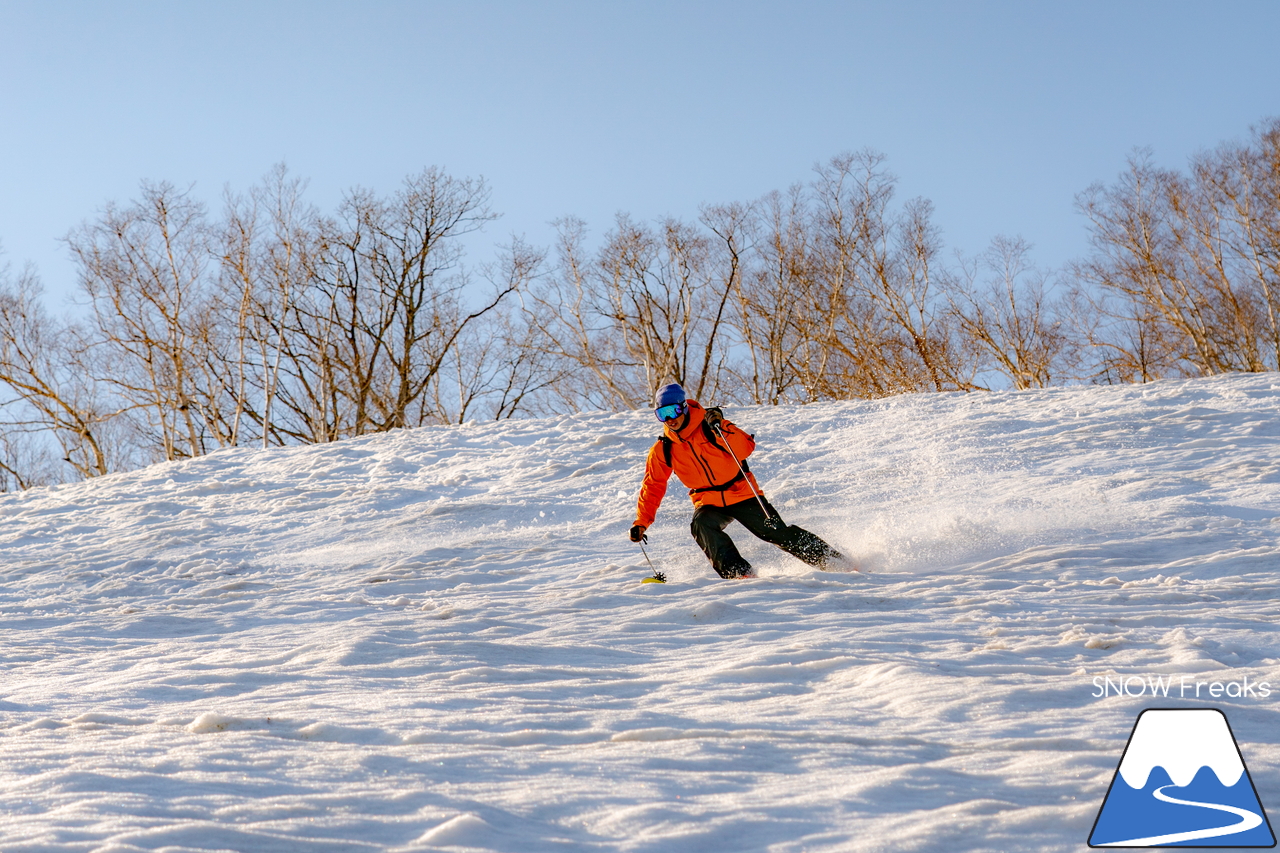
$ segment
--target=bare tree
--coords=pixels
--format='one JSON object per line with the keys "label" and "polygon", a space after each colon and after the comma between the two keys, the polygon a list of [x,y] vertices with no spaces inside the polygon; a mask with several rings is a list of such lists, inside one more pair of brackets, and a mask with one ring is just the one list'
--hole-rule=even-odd
{"label": "bare tree", "polygon": [[[301,413],[286,406],[277,413],[276,400],[286,373],[283,368],[285,360],[307,348],[292,336],[296,324],[296,300],[311,286],[321,224],[316,211],[302,200],[306,182],[289,176],[286,166],[278,165],[246,196],[227,196],[221,231],[221,289],[214,306],[220,328],[234,330],[234,359],[229,361],[225,384],[231,389],[235,443],[243,441],[242,416],[256,428],[262,446],[311,439],[325,431],[316,429],[316,407],[305,406]],[[310,399],[296,387],[289,390],[302,399]]]}
{"label": "bare tree", "polygon": [[764,197],[753,209],[746,222],[748,251],[738,273],[732,322],[747,353],[736,372],[739,386],[747,399],[754,403],[806,402],[816,398],[818,383],[811,377],[824,374],[826,350],[822,343],[820,314],[813,311],[816,302],[813,236],[809,218],[808,200],[803,187],[796,185],[785,195],[775,192]]}
{"label": "bare tree", "polygon": [[8,394],[3,403],[11,416],[0,427],[6,456],[0,462],[0,467],[18,489],[62,479],[53,468],[46,444],[39,438],[23,438],[35,434],[60,446],[62,458],[80,478],[108,474],[119,459],[113,459],[108,422],[121,413],[105,402],[95,381],[92,347],[78,327],[52,318],[43,307],[42,290],[33,270],[28,268],[14,282],[7,269],[0,270],[0,380]]}
{"label": "bare tree", "polygon": [[522,300],[523,325],[527,328],[541,328],[542,334],[534,339],[547,360],[564,365],[557,391],[566,404],[578,408],[635,407],[645,398],[647,387],[643,381],[636,382],[635,367],[615,329],[611,313],[601,310],[600,289],[586,243],[586,225],[581,219],[569,217],[557,221],[557,259],[552,273],[540,286],[530,289]]}
{"label": "bare tree", "polygon": [[144,414],[154,430],[158,454],[164,459],[203,455],[212,441],[221,443],[226,437],[218,430],[208,428],[214,423],[211,401],[198,398],[195,371],[197,347],[209,339],[208,278],[211,259],[209,231],[203,206],[171,185],[143,183],[141,199],[123,209],[110,203],[97,219],[72,232],[66,239],[80,266],[80,283],[87,297],[95,329],[105,345],[120,355],[120,371],[101,377]]}
{"label": "bare tree", "polygon": [[509,292],[516,295],[465,328],[455,343],[449,359],[451,378],[435,385],[436,417],[442,421],[461,423],[479,408],[484,418],[505,419],[521,413],[539,411],[538,395],[565,376],[567,368],[563,361],[551,356],[545,340],[546,318],[539,319],[524,307],[523,297],[542,268],[546,256],[518,239],[513,240],[496,262],[487,266],[484,273],[494,292]]}
{"label": "bare tree", "polygon": [[1279,334],[1275,248],[1276,179],[1269,176],[1268,145],[1280,131],[1274,123],[1255,134],[1256,147],[1229,145],[1193,158],[1189,176],[1154,167],[1149,151],[1135,155],[1119,181],[1111,186],[1095,185],[1080,196],[1077,204],[1090,220],[1094,256],[1074,268],[1079,279],[1113,297],[1100,303],[1128,340],[1105,339],[1102,345],[1118,355],[1102,361],[1108,371],[1118,363],[1132,366],[1121,372],[1134,375],[1133,365],[1141,365],[1140,376],[1209,375],[1230,371],[1275,369]]}
{"label": "bare tree", "polygon": [[1048,276],[1033,265],[1029,258],[1030,245],[1021,238],[996,237],[984,255],[953,279],[949,291],[952,309],[965,338],[979,349],[984,366],[1003,374],[1015,389],[1043,388],[1062,380],[1075,363],[1078,350],[1064,306],[1052,299]]}
{"label": "bare tree", "polygon": [[774,404],[979,388],[1003,377],[1015,388],[1043,387],[1075,376],[1086,347],[1094,381],[1146,381],[1163,376],[1280,369],[1280,120],[1272,120],[1249,139],[1197,155],[1186,174],[1158,168],[1141,153],[1114,185],[1094,185],[1076,199],[1089,221],[1093,255],[1073,266],[1067,293],[1033,264],[1025,241],[998,237],[983,256],[949,267],[928,200],[895,201],[896,180],[875,151],[840,155],[816,167],[813,180],[752,203],[703,207],[697,220],[642,223],[622,214],[596,246],[588,246],[584,222],[560,220],[554,258],[514,240],[475,284],[463,260],[464,239],[493,219],[486,183],[425,169],[388,196],[353,189],[329,218],[302,202],[304,185],[279,165],[244,196],[226,194],[223,217],[214,223],[191,195],[168,184],[144,184],[138,200],[110,206],[68,236],[89,311],[84,326],[45,315],[33,274],[0,280],[0,404],[9,418],[0,428],[0,488],[22,488],[53,477],[47,463],[56,447],[80,477],[150,460],[197,456],[219,446],[320,442],[410,426],[586,408],[642,406],[659,384],[678,380],[698,398]]}
{"label": "bare tree", "polygon": [[[695,363],[703,353],[700,327],[702,299],[698,291],[707,262],[708,247],[705,240],[692,227],[674,220],[665,221],[658,233],[621,215],[599,254],[596,310],[610,319],[630,363],[636,367],[645,398],[665,380],[691,384],[706,375],[707,365]],[[701,389],[690,389],[697,397]]]}
{"label": "bare tree", "polygon": [[818,269],[812,309],[825,323],[819,341],[827,352],[823,375],[811,377],[822,397],[880,396],[908,391],[972,389],[972,366],[957,343],[945,301],[936,282],[940,239],[931,219],[932,205],[924,199],[910,200],[899,214],[891,209],[896,179],[882,168],[884,156],[868,151],[841,156],[818,168],[813,187],[816,215],[814,228]]}
{"label": "bare tree", "polygon": [[534,305],[550,323],[544,339],[547,354],[575,367],[564,375],[573,378],[565,393],[588,405],[634,407],[645,404],[659,385],[676,380],[686,386],[693,395],[704,398],[717,396],[726,377],[726,360],[731,346],[728,305],[739,280],[741,259],[740,234],[746,213],[742,207],[729,206],[704,209],[701,227],[670,218],[654,229],[621,214],[594,257],[588,257],[584,245],[585,228],[579,220],[561,220],[558,265],[547,287],[534,294]]}
{"label": "bare tree", "polygon": [[338,219],[323,223],[308,291],[293,298],[291,337],[298,342],[289,358],[295,387],[305,390],[301,397],[324,414],[324,440],[439,421],[436,387],[461,335],[467,327],[492,310],[514,290],[514,286],[502,286],[472,309],[464,304],[470,281],[461,266],[462,247],[457,240],[495,217],[488,209],[489,192],[483,180],[457,180],[433,168],[407,179],[399,192],[385,202],[364,189],[351,192],[342,204]]}
{"label": "bare tree", "polygon": [[1215,276],[1233,280],[1237,283],[1231,291],[1233,315],[1239,334],[1243,337],[1249,370],[1273,369],[1280,364],[1280,119],[1274,119],[1254,130],[1252,144],[1238,143],[1222,145],[1213,152],[1201,154],[1192,160],[1192,177],[1199,196],[1194,222],[1197,241],[1203,246],[1198,254],[1216,259]]}

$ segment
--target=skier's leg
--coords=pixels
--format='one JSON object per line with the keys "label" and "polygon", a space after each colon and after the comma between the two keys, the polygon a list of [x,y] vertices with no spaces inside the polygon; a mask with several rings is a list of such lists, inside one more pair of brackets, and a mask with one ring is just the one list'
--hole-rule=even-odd
{"label": "skier's leg", "polygon": [[723,530],[734,518],[719,508],[700,506],[695,509],[691,525],[691,533],[710,561],[715,571],[723,578],[733,578],[754,575],[750,565],[741,555],[729,536]]}
{"label": "skier's leg", "polygon": [[788,553],[809,564],[824,569],[829,560],[841,558],[839,552],[815,534],[797,526],[785,524],[777,510],[766,500],[767,516],[757,501],[753,499],[732,505],[725,509],[758,538],[776,545]]}

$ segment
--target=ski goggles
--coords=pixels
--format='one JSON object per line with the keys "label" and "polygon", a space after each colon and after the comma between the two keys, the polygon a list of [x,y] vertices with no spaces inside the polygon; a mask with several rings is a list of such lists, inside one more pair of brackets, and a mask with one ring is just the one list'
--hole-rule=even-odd
{"label": "ski goggles", "polygon": [[683,402],[662,406],[655,409],[655,414],[658,420],[663,422],[675,419],[684,414],[687,410],[687,405]]}

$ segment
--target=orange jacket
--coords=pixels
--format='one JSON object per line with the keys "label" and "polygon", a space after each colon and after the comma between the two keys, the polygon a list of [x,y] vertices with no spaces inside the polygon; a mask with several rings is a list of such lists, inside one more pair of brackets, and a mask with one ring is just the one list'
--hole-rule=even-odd
{"label": "orange jacket", "polygon": [[[744,479],[733,456],[723,445],[725,441],[744,465],[755,446],[754,437],[744,432],[727,420],[721,422],[723,440],[704,425],[704,408],[696,401],[688,400],[689,417],[684,429],[677,432],[668,426],[664,428],[664,435],[648,452],[644,478],[638,499],[636,525],[651,526],[664,496],[668,480],[673,471],[681,482],[688,488],[694,505],[726,506],[753,498],[752,488],[760,489],[749,469]],[[670,465],[664,444],[670,442]]]}

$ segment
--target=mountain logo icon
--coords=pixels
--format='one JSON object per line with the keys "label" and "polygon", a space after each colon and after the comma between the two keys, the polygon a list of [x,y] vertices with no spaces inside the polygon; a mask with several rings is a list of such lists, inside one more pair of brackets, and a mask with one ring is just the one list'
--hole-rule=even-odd
{"label": "mountain logo icon", "polygon": [[1277,843],[1225,715],[1217,709],[1148,709],[1140,712],[1087,843],[1094,848],[1193,847],[1270,848]]}

